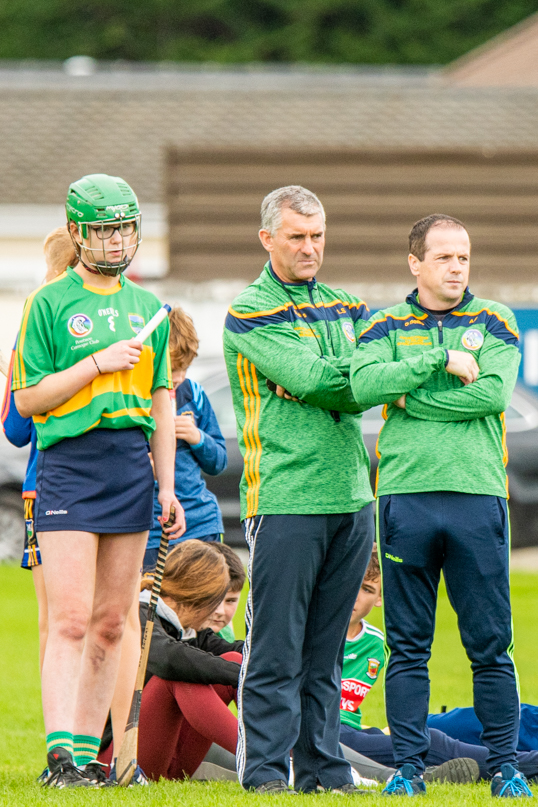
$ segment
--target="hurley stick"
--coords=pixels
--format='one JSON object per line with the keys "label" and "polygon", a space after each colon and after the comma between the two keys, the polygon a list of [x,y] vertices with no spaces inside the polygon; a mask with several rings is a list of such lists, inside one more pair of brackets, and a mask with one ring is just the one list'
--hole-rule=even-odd
{"label": "hurley stick", "polygon": [[[143,343],[166,317],[171,309],[170,305],[166,304],[165,303],[134,338]],[[9,372],[9,361],[0,349],[0,373],[7,377]]]}
{"label": "hurley stick", "polygon": [[141,701],[145,678],[154,623],[158,598],[160,593],[164,568],[168,548],[169,536],[163,529],[172,525],[175,519],[175,510],[172,506],[168,520],[163,526],[147,617],[142,644],[142,648],[133,697],[126,729],[116,764],[116,776],[118,785],[129,786],[137,766],[138,738],[138,731]]}
{"label": "hurley stick", "polygon": [[135,339],[143,343],[148,337],[168,315],[171,310],[171,306],[167,304],[164,304],[134,338]]}

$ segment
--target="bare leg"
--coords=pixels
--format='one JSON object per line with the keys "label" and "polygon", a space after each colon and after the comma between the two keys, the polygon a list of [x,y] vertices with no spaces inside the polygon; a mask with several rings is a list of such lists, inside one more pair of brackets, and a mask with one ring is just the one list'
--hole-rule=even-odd
{"label": "bare leg", "polygon": [[113,758],[117,756],[119,752],[128,718],[134,690],[141,650],[141,631],[139,613],[139,585],[137,584],[135,595],[126,623],[121,646],[121,653],[120,664],[111,709],[113,737]]}
{"label": "bare leg", "polygon": [[82,656],[75,722],[76,733],[99,737],[102,733],[113,696],[120,662],[121,642],[128,614],[134,600],[148,532],[117,535],[102,535],[99,540],[96,567],[93,609]]}
{"label": "bare leg", "polygon": [[38,605],[38,619],[39,641],[40,663],[40,671],[42,671],[48,632],[48,607],[42,565],[38,565],[31,568]]}
{"label": "bare leg", "polygon": [[98,536],[84,531],[40,532],[38,537],[43,563],[42,568],[48,603],[48,634],[42,669],[42,694],[46,734],[58,731],[73,731],[83,648],[86,634],[91,618],[95,584],[95,573],[98,543]]}

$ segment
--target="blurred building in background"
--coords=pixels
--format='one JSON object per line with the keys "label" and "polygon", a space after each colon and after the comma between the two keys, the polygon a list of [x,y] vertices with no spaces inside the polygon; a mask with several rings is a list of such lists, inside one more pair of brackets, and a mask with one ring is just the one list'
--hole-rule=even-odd
{"label": "blurred building in background", "polygon": [[[227,440],[229,463],[227,473],[210,482],[225,516],[227,541],[241,541],[237,489],[242,463],[237,444],[231,394],[223,365],[221,335],[226,308],[239,290],[258,275],[267,257],[257,238],[262,197],[279,185],[300,183],[319,194],[328,212],[328,236],[322,280],[363,297],[373,309],[402,300],[413,285],[407,266],[407,233],[415,220],[435,211],[460,217],[470,229],[473,245],[471,288],[477,295],[490,296],[515,307],[522,334],[521,380],[538,393],[538,16],[534,16],[445,68],[326,66],[242,66],[99,63],[83,55],[61,62],[0,62],[0,348],[7,352],[15,340],[25,296],[45,275],[42,241],[48,232],[65,222],[64,201],[69,183],[83,174],[101,172],[120,175],[134,187],[141,201],[143,241],[129,274],[150,287],[166,302],[182,305],[192,315],[200,338],[200,356],[191,373],[205,384]],[[519,386],[506,413],[513,534],[517,545],[538,544],[538,399]],[[22,521],[20,490],[25,455],[0,438],[0,559],[18,556]],[[374,444],[383,419],[375,408],[364,417],[364,433],[375,466]]]}
{"label": "blurred building in background", "polygon": [[[533,17],[444,69],[345,67],[240,67],[97,63],[86,57],[74,57],[65,63],[3,63],[0,73],[0,287],[21,294],[38,283],[44,271],[41,243],[48,231],[64,222],[63,203],[69,182],[88,172],[121,174],[137,191],[143,212],[143,243],[131,270],[145,282],[165,281],[168,295],[194,306],[206,353],[218,352],[223,311],[238,288],[257,275],[266,257],[257,240],[260,198],[279,184],[302,183],[319,194],[327,208],[329,226],[324,279],[334,285],[343,284],[377,307],[400,300],[411,285],[406,263],[406,235],[415,219],[432,212],[444,212],[465,220],[473,239],[473,290],[527,311],[519,319],[530,332],[526,360],[528,382],[538,386],[538,281],[535,276],[538,255],[538,17]],[[0,345],[4,346],[4,304],[0,301]]]}
{"label": "blurred building in background", "polygon": [[538,14],[534,14],[491,40],[481,47],[474,50],[447,67],[443,72],[444,77],[452,86],[487,87],[538,87]]}

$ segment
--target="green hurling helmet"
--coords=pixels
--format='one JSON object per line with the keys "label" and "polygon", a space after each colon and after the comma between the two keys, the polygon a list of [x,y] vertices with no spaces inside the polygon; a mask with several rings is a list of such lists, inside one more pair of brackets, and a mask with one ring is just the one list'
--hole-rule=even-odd
{"label": "green hurling helmet", "polygon": [[[74,243],[79,257],[85,267],[91,271],[110,276],[118,275],[129,266],[141,241],[141,216],[137,198],[130,186],[123,179],[103,174],[92,174],[85,176],[70,185],[66,202],[67,221],[74,221],[84,244]],[[117,231],[121,236],[121,244],[112,245],[109,241]],[[112,260],[111,252],[119,253],[121,249],[121,255]]]}

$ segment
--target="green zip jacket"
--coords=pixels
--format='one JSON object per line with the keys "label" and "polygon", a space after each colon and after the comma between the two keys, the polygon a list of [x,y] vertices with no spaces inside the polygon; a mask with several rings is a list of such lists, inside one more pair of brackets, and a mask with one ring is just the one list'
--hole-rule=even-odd
{"label": "green zip jacket", "polygon": [[[379,435],[378,446],[379,464],[377,494],[451,491],[507,497],[505,424],[504,413],[509,404],[516,381],[520,357],[517,325],[513,313],[506,306],[487,300],[476,299],[467,289],[460,304],[440,322],[420,305],[415,290],[404,303],[374,314],[360,338],[359,347],[351,360],[351,383],[355,399],[364,406],[383,404],[386,421]],[[466,386],[455,376],[446,372],[447,349],[465,351],[473,354],[480,368],[478,380]],[[406,393],[406,409],[400,409],[392,403]]]}
{"label": "green zip jacket", "polygon": [[[369,460],[361,434],[361,408],[354,400],[349,381],[349,364],[369,311],[363,302],[340,290],[335,291],[315,280],[298,284],[280,282],[268,262],[260,276],[235,299],[226,318],[224,333],[224,350],[237,423],[239,445],[244,458],[244,469],[241,485],[241,519],[262,514],[323,514],[356,512],[373,499],[369,479]],[[267,379],[284,387],[301,401],[295,402],[278,398],[266,385]]]}

